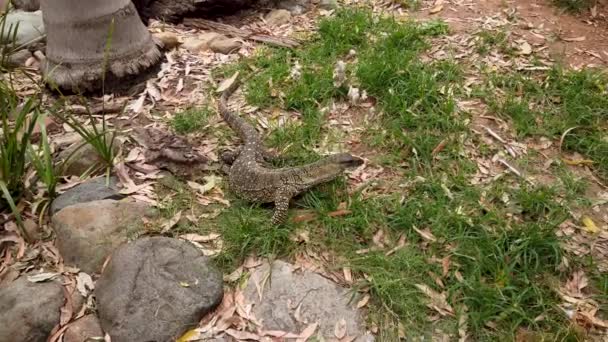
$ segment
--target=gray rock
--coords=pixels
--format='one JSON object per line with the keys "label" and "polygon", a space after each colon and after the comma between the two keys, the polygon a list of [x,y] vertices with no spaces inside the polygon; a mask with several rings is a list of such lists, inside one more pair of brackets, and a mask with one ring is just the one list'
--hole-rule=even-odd
{"label": "gray rock", "polygon": [[201,34],[196,37],[192,37],[185,40],[182,46],[186,49],[191,52],[196,53],[210,49],[210,44],[214,41],[218,39],[227,39],[227,37],[221,34],[214,32],[207,32],[202,34]]}
{"label": "gray rock", "polygon": [[8,58],[8,66],[11,67],[18,67],[23,66],[25,65],[27,60],[32,57],[32,53],[28,50],[26,49],[22,49],[11,54]]}
{"label": "gray rock", "polygon": [[265,20],[269,25],[273,26],[277,26],[282,25],[288,23],[291,19],[291,12],[285,9],[278,9],[272,11],[266,15]]}
{"label": "gray rock", "polygon": [[74,204],[83,203],[99,200],[108,199],[118,200],[124,198],[125,196],[119,193],[119,189],[117,185],[118,180],[115,176],[110,177],[108,185],[106,185],[108,178],[104,176],[91,179],[71,189],[70,189],[53,200],[50,209],[51,215],[53,215],[64,208]]}
{"label": "gray rock", "polygon": [[[17,32],[14,43],[18,45],[31,42],[36,39],[41,37],[45,34],[45,30],[42,18],[42,11],[31,12],[17,11],[12,11],[6,15],[6,28],[12,27],[17,28]],[[8,42],[13,43],[12,36],[0,36],[0,41],[4,42],[10,40],[12,40]]]}
{"label": "gray rock", "polygon": [[277,8],[284,9],[288,10],[291,14],[295,15],[299,15],[303,14],[309,10],[310,10],[310,1],[304,0],[282,0],[284,1],[279,1],[276,5]]}
{"label": "gray rock", "polygon": [[44,342],[53,328],[59,323],[60,315],[60,309],[64,302],[63,288],[60,283],[55,281],[38,283],[30,282],[23,276],[13,282],[0,287],[0,323],[0,341],[39,342]]}
{"label": "gray rock", "polygon": [[215,39],[209,44],[209,48],[216,53],[229,54],[239,50],[243,43],[239,40],[234,38],[226,38],[224,39]]}
{"label": "gray rock", "polygon": [[320,0],[319,5],[319,7],[326,10],[330,10],[338,8],[339,5],[337,0]]}
{"label": "gray rock", "polygon": [[[104,161],[95,148],[90,144],[83,144],[83,140],[81,138],[78,142],[59,153],[59,159],[63,161],[62,175],[67,176],[77,176],[79,177],[88,172],[90,172],[103,167]],[[108,136],[108,143],[110,140],[111,136]]]}
{"label": "gray rock", "polygon": [[83,271],[87,273],[95,273],[99,271],[105,259],[121,244],[127,241],[129,237],[142,230],[142,217],[150,217],[154,215],[154,211],[146,204],[128,201],[102,200],[70,205],[55,214],[52,218],[52,226],[56,234],[56,244],[66,264],[79,267]]}
{"label": "gray rock", "polygon": [[[365,332],[363,316],[355,307],[357,300],[351,300],[352,293],[316,273],[308,271],[296,272],[291,264],[280,261],[275,261],[270,272],[270,266],[265,264],[256,269],[250,277],[244,293],[246,303],[253,304],[253,312],[256,318],[262,322],[265,330],[278,330],[299,333],[309,324],[317,322],[319,325],[318,330],[324,338],[329,339],[335,338],[335,325],[343,318],[346,323],[346,336],[356,337],[358,342],[373,340],[373,336]],[[299,322],[294,316],[299,304],[300,306]],[[261,297],[261,302],[258,288],[261,284],[265,284]]]}
{"label": "gray rock", "polygon": [[310,5],[307,1],[299,0],[287,0],[283,1],[280,1],[277,5],[278,8],[287,10],[293,15],[300,15],[304,13],[310,9]]}
{"label": "gray rock", "polygon": [[104,334],[101,327],[99,320],[94,314],[90,314],[85,316],[70,324],[64,333],[63,342],[81,342],[86,341],[91,338],[99,338],[103,341]]}
{"label": "gray rock", "polygon": [[110,335],[113,342],[152,341],[173,341],[198,323],[202,316],[209,312],[219,304],[223,296],[222,275],[209,263],[209,259],[190,243],[176,239],[161,237],[147,237],[122,246],[113,253],[111,259],[96,285],[95,293],[97,300],[97,307],[103,330]]}
{"label": "gray rock", "polygon": [[180,45],[180,42],[176,34],[172,32],[161,32],[157,33],[154,33],[153,36],[155,38],[162,43],[164,49],[169,50],[176,48]]}
{"label": "gray rock", "polygon": [[40,0],[11,0],[12,3],[15,8],[18,9],[31,12],[32,11],[38,11],[40,8]]}

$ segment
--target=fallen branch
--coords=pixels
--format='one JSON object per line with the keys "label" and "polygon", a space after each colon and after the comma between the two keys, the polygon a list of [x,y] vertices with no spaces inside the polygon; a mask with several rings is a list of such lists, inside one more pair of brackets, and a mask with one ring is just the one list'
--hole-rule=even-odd
{"label": "fallen branch", "polygon": [[183,22],[184,25],[207,30],[211,30],[241,38],[256,41],[270,45],[291,48],[295,48],[301,44],[295,39],[284,37],[278,37],[262,34],[255,33],[251,31],[240,29],[230,25],[208,20],[197,18],[186,18]]}

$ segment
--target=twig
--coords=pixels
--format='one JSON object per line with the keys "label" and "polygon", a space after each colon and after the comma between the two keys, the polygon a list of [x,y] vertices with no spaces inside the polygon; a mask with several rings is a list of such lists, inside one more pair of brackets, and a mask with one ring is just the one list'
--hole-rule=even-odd
{"label": "twig", "polygon": [[65,108],[73,114],[102,114],[121,113],[125,106],[125,103],[116,102],[112,103],[103,103],[89,107],[81,105],[73,105]]}
{"label": "twig", "polygon": [[500,158],[496,160],[505,166],[515,174],[520,177],[524,178],[520,171],[518,170],[503,159]]}
{"label": "twig", "polygon": [[495,132],[490,128],[482,125],[482,126],[489,134],[500,142],[504,144],[508,143],[507,142]]}
{"label": "twig", "polygon": [[240,29],[230,25],[204,19],[196,18],[186,18],[183,22],[184,25],[201,29],[218,31],[222,33],[242,38],[256,41],[271,45],[290,48],[295,48],[301,44],[295,39],[284,37],[279,37],[262,34],[258,34],[248,30]]}

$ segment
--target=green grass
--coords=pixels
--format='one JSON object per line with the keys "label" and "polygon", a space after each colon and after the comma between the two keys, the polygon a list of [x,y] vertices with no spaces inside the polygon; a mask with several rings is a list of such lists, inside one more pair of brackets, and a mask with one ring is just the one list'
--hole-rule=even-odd
{"label": "green grass", "polygon": [[[489,105],[491,110],[495,111],[500,115],[511,120],[519,136],[538,136],[542,135],[558,139],[568,130],[573,129],[565,136],[563,147],[566,151],[576,151],[594,161],[595,169],[604,180],[608,177],[608,127],[608,77],[604,72],[593,70],[571,71],[556,67],[542,75],[530,75],[522,73],[500,74],[490,74],[486,86],[478,93]],[[505,96],[495,96],[497,89],[504,92]]]}
{"label": "green grass", "polygon": [[[447,26],[441,22],[414,23],[374,17],[367,11],[345,9],[320,22],[318,34],[299,50],[265,49],[257,55],[217,72],[227,78],[237,70],[250,77],[244,86],[249,104],[270,110],[277,108],[299,112],[300,120],[270,132],[266,142],[284,153],[285,158],[276,165],[293,165],[317,159],[313,148],[332,133],[326,126],[327,117],[321,109],[335,101],[346,100],[347,88],[333,86],[332,72],[337,60],[347,61],[347,82],[364,90],[375,100],[378,116],[362,136],[384,167],[398,176],[390,184],[376,178],[366,190],[348,195],[344,178],[324,184],[293,200],[290,210],[290,220],[279,228],[268,225],[273,206],[260,206],[237,200],[217,218],[196,228],[199,232],[215,229],[220,232],[227,246],[217,260],[229,272],[251,254],[286,259],[305,248],[336,255],[335,267],[349,266],[358,280],[354,288],[368,290],[372,297],[369,308],[369,320],[380,327],[379,339],[389,341],[397,340],[399,323],[409,338],[424,336],[432,339],[435,328],[457,337],[459,316],[466,311],[469,339],[482,341],[513,340],[521,328],[544,340],[581,340],[558,305],[561,301],[554,290],[569,274],[558,267],[566,255],[554,231],[570,214],[570,206],[579,205],[586,186],[560,164],[552,169],[559,180],[550,186],[531,186],[510,175],[487,185],[470,185],[476,166],[463,151],[462,141],[469,138],[468,114],[457,111],[455,96],[463,96],[459,88],[464,73],[454,62],[423,62],[421,58],[432,37],[447,33]],[[538,79],[519,74],[491,76],[490,82],[473,95],[486,99],[494,111],[510,119],[521,136],[542,134],[558,138],[568,127],[581,126],[566,137],[564,148],[588,154],[601,168],[608,153],[602,155],[600,136],[605,136],[606,81],[597,74],[567,72],[555,69]],[[422,284],[446,295],[455,315],[441,316],[427,305],[429,300],[416,285]],[[480,37],[488,46],[507,47],[506,37],[499,33]],[[375,246],[374,236],[382,229],[390,242],[385,249],[360,253]],[[310,242],[297,244],[290,237],[301,229],[309,230]],[[308,223],[292,221],[298,209],[316,215]],[[385,254],[403,236],[407,244],[389,256]],[[596,277],[596,293],[607,287],[605,277]],[[351,212],[334,218],[329,214],[344,206]],[[495,153],[490,146],[480,146],[480,151],[489,158]],[[445,277],[439,260],[451,260]],[[295,64],[300,65],[300,78],[290,77]],[[426,240],[416,229],[433,233],[433,240]],[[346,57],[352,49],[356,52],[357,63]],[[508,95],[503,99],[495,95],[498,89]],[[437,153],[432,153],[440,143],[445,146]],[[606,303],[601,294],[596,300]],[[437,284],[431,275],[442,280]]]}
{"label": "green grass", "polygon": [[[28,162],[27,157],[28,146],[40,115],[40,103],[38,98],[32,97],[22,100],[18,97],[9,81],[0,80],[0,121],[2,134],[0,136],[0,178],[5,184],[9,194],[10,194],[16,202],[21,196],[24,190],[23,183],[23,177],[26,171]],[[0,200],[0,208],[4,208],[6,204],[6,197]]]}
{"label": "green grass", "polygon": [[567,11],[574,13],[580,13],[591,8],[595,3],[594,1],[590,0],[553,0],[553,2],[557,7],[562,8]]}
{"label": "green grass", "polygon": [[490,52],[495,48],[500,52],[507,55],[513,55],[515,51],[510,45],[506,32],[502,31],[493,31],[485,30],[477,33],[477,38],[475,44],[477,54],[478,53],[481,55],[486,55]]}
{"label": "green grass", "polygon": [[207,125],[209,117],[211,114],[210,108],[190,108],[178,113],[172,118],[171,123],[172,127],[177,133],[184,134],[195,132],[201,129]]}

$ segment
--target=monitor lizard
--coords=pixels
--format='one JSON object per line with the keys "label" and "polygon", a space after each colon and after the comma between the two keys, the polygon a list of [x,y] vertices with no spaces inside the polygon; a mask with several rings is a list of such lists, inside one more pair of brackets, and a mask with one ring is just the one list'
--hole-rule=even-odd
{"label": "monitor lizard", "polygon": [[363,160],[348,153],[339,153],[327,156],[315,162],[298,167],[272,168],[269,162],[277,156],[265,148],[259,134],[252,125],[228,108],[227,103],[229,98],[239,86],[238,82],[234,82],[222,93],[218,106],[222,118],[244,143],[236,152],[225,153],[221,158],[229,165],[228,174],[230,188],[236,195],[246,200],[259,203],[269,203],[274,202],[275,208],[271,221],[273,225],[281,224],[286,220],[289,203],[293,197],[319,184],[332,180],[340,175],[344,170],[362,165]]}

